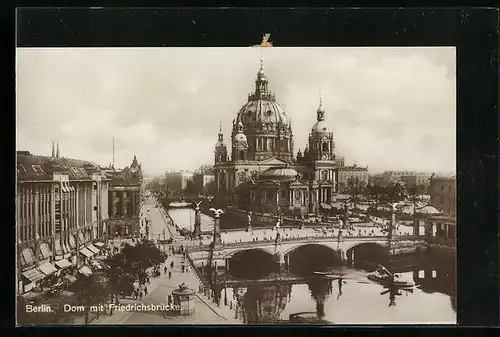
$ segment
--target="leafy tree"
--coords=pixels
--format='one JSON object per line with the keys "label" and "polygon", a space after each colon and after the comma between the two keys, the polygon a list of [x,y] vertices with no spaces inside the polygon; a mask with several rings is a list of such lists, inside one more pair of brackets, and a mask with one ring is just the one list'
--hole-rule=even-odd
{"label": "leafy tree", "polygon": [[76,295],[79,304],[85,308],[85,324],[89,324],[89,312],[90,306],[94,305],[98,305],[104,303],[109,296],[110,293],[109,290],[106,277],[102,274],[98,273],[93,274],[88,276],[79,277],[72,285],[71,289]]}
{"label": "leafy tree", "polygon": [[113,256],[105,262],[109,267],[106,271],[106,276],[108,277],[110,286],[113,294],[126,293],[130,293],[134,280],[144,281],[146,277],[146,269],[164,262],[166,258],[165,254],[150,241],[144,240],[139,242],[134,246],[126,245],[120,253]]}
{"label": "leafy tree", "polygon": [[207,186],[207,192],[208,194],[213,196],[217,194],[218,193],[217,188],[217,184],[215,180],[212,181],[211,180]]}
{"label": "leafy tree", "polygon": [[354,204],[354,208],[357,208],[357,204],[359,201],[360,197],[364,192],[366,187],[366,183],[358,177],[352,177],[348,179],[347,184],[347,191],[350,196],[351,200]]}
{"label": "leafy tree", "polygon": [[192,180],[188,180],[186,183],[186,189],[185,187],[184,192],[188,195],[196,194],[197,192],[196,186]]}
{"label": "leafy tree", "polygon": [[249,206],[251,205],[250,196],[250,189],[248,185],[246,184],[240,184],[236,189],[236,193],[238,200],[239,207],[242,209],[248,210]]}

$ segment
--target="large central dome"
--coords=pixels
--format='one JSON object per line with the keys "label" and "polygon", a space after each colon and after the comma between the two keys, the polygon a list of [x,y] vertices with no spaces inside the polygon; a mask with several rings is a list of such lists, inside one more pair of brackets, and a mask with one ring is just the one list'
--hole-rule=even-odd
{"label": "large central dome", "polygon": [[243,123],[248,140],[248,159],[260,161],[273,157],[277,157],[287,161],[293,160],[293,144],[291,122],[284,110],[276,100],[275,95],[268,90],[268,81],[261,64],[255,83],[255,91],[248,95],[248,101],[241,107],[233,124],[233,140],[237,133],[237,128],[236,121]]}
{"label": "large central dome", "polygon": [[239,119],[245,124],[257,123],[267,124],[271,124],[274,129],[277,125],[289,126],[289,122],[284,110],[276,100],[274,95],[268,91],[268,81],[262,68],[258,71],[256,83],[255,92],[248,96],[248,102],[243,105],[238,114]]}

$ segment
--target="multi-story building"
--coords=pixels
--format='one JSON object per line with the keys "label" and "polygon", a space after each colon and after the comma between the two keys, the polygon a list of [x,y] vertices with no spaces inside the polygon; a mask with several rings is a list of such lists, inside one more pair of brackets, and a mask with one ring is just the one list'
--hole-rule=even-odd
{"label": "multi-story building", "polygon": [[181,182],[181,189],[184,190],[187,188],[189,180],[190,182],[191,180],[192,183],[194,174],[195,173],[186,171],[182,171],[180,172]]}
{"label": "multi-story building", "polygon": [[383,180],[382,178],[383,185],[388,185],[394,183],[401,182],[403,176],[409,176],[414,175],[417,173],[413,171],[409,171],[403,170],[405,171],[385,171],[383,174]]}
{"label": "multi-story building", "polygon": [[89,263],[89,258],[98,253],[107,242],[106,222],[108,218],[107,206],[108,180],[96,164],[86,161],[59,157],[59,145],[56,153],[53,148],[52,157],[33,155],[27,151],[17,151],[16,233],[17,237],[17,292],[23,293],[38,285],[42,284],[58,270],[73,266],[79,268]]}
{"label": "multi-story building", "polygon": [[261,65],[255,84],[255,91],[249,95],[246,103],[242,106],[233,122],[231,137],[231,157],[229,157],[221,128],[215,148],[215,159],[214,168],[218,194],[231,204],[253,209],[258,212],[280,212],[280,214],[299,211],[303,213],[317,212],[321,203],[328,204],[334,201],[337,188],[338,163],[335,151],[335,145],[333,133],[325,117],[326,112],[320,101],[316,114],[316,121],[312,127],[304,153],[299,151],[295,161],[292,122],[276,99],[274,94],[269,91],[267,78]]}
{"label": "multi-story building", "polygon": [[416,188],[417,193],[422,194],[427,194],[430,181],[431,173],[423,172],[411,172],[410,174],[404,175],[400,177],[400,181],[404,183],[406,189],[412,189]]}
{"label": "multi-story building", "polygon": [[439,176],[433,176],[430,180],[429,192],[430,196],[430,201],[431,205],[444,213],[444,215],[449,216],[456,217],[456,177],[454,176],[449,177]]}
{"label": "multi-story building", "polygon": [[351,166],[338,167],[338,181],[339,191],[343,192],[347,188],[349,179],[356,179],[366,186],[368,183],[368,167],[361,167],[355,164]]}
{"label": "multi-story building", "polygon": [[108,210],[109,209],[108,231],[111,237],[126,237],[139,236],[140,227],[140,223],[142,188],[142,170],[141,166],[137,161],[135,154],[132,164],[120,171],[109,171],[105,174],[110,178]]}

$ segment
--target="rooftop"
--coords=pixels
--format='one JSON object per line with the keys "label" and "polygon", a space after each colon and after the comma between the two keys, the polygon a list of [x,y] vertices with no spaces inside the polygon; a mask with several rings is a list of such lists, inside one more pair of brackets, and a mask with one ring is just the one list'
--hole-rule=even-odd
{"label": "rooftop", "polygon": [[98,166],[93,162],[62,157],[60,158],[45,156],[33,155],[26,151],[17,151],[17,178],[19,181],[42,180],[53,180],[53,175],[58,173],[67,174],[70,180],[92,180],[92,174],[100,174],[104,179],[105,177]]}

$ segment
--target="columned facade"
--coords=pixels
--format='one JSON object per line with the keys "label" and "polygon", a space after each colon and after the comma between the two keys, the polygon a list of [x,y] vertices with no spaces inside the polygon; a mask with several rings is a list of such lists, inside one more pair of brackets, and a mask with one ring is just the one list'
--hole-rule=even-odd
{"label": "columned facade", "polygon": [[[100,177],[99,168],[90,162],[56,157],[48,157],[31,155],[27,152],[17,153],[17,166],[18,172],[16,201],[17,267],[17,291],[19,295],[38,287],[48,287],[61,273],[82,265],[79,260],[80,256],[80,247],[90,245],[95,242],[105,243],[105,237],[101,235],[91,236],[90,209],[102,209],[103,205],[92,201],[89,195],[95,179],[95,171]],[[85,233],[85,239],[78,244],[78,232]],[[57,173],[53,168],[58,167]]]}

